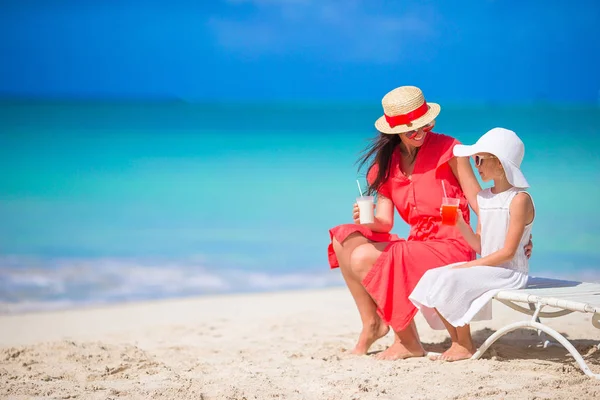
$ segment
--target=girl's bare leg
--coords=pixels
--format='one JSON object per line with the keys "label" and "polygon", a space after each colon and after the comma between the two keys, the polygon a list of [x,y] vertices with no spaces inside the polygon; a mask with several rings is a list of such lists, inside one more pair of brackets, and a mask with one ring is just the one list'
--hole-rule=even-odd
{"label": "girl's bare leg", "polygon": [[[437,309],[435,309],[436,312],[445,326],[450,336],[451,342],[451,346],[448,350],[452,349],[455,345],[456,344],[458,344],[458,335],[456,327],[452,325],[441,315]],[[432,360],[439,360],[443,359],[442,357],[446,354],[445,351],[442,355],[431,357]]]}
{"label": "girl's bare leg", "polygon": [[377,313],[377,306],[360,282],[363,280],[357,276],[351,269],[350,260],[352,253],[356,248],[369,242],[365,237],[358,233],[350,234],[341,244],[334,237],[333,242],[333,248],[337,257],[342,275],[355,302],[363,325],[361,333],[355,346],[352,352],[353,354],[362,355],[367,354],[369,348],[374,342],[388,333],[389,328],[381,319]]}
{"label": "girl's bare leg", "polygon": [[453,327],[438,311],[438,314],[450,334],[452,342],[451,347],[435,359],[446,361],[456,361],[470,359],[476,350],[472,342],[470,326],[469,324],[459,327]]}

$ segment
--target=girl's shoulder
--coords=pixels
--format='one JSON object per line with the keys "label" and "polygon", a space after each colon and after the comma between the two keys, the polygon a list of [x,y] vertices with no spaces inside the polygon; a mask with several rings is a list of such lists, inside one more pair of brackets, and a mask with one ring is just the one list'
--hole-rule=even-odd
{"label": "girl's shoulder", "polygon": [[522,202],[526,204],[533,204],[533,198],[531,194],[527,190],[527,189],[515,187],[511,189],[514,193],[513,197],[512,195],[511,203],[515,201],[520,202]]}
{"label": "girl's shoulder", "polygon": [[517,213],[517,215],[522,215],[525,222],[526,226],[532,224],[535,217],[535,206],[532,197],[530,193],[523,189],[519,189],[515,194],[512,199],[510,205],[510,214]]}
{"label": "girl's shoulder", "polygon": [[515,207],[523,207],[530,208],[534,207],[533,196],[526,190],[522,189],[518,189],[512,198],[511,203],[511,207],[515,204]]}

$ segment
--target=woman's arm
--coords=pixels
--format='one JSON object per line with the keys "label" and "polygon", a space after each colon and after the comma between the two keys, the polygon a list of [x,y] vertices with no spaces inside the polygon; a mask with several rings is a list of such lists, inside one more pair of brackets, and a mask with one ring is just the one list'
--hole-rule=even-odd
{"label": "woman's arm", "polygon": [[[389,199],[379,194],[378,196],[375,214],[374,223],[361,224],[375,232],[386,233],[390,232],[393,227],[394,219],[394,209],[393,202]],[[354,210],[354,219],[355,223],[359,223],[359,212],[358,207],[355,203]]]}
{"label": "woman's arm", "polygon": [[454,268],[466,268],[474,266],[498,266],[509,261],[513,258],[517,251],[521,251],[520,241],[527,223],[533,219],[533,206],[530,195],[524,193],[518,193],[513,199],[510,206],[510,216],[508,230],[503,248],[493,253],[479,259],[460,265]]}
{"label": "woman's arm", "polygon": [[481,237],[480,235],[481,231],[481,227],[479,218],[477,224],[476,233],[473,232],[471,226],[465,222],[461,212],[459,210],[458,215],[458,220],[457,225],[462,235],[465,239],[469,245],[476,253],[481,254]]}
{"label": "woman's arm", "polygon": [[472,210],[479,216],[479,212],[477,202],[477,194],[481,191],[481,187],[475,176],[468,157],[455,157],[448,161],[453,173],[457,179],[465,195]]}

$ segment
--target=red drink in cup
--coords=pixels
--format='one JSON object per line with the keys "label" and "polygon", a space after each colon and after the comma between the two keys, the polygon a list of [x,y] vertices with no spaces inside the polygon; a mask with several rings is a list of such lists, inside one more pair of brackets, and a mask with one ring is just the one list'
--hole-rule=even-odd
{"label": "red drink in cup", "polygon": [[458,218],[458,214],[459,210],[458,209],[460,202],[460,200],[455,198],[450,198],[444,197],[442,200],[441,212],[442,220],[442,225],[456,225]]}

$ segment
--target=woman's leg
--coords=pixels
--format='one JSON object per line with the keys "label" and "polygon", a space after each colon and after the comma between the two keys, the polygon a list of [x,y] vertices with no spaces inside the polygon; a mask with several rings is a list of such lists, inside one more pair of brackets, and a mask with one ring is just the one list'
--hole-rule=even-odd
{"label": "woman's leg", "polygon": [[[402,331],[395,332],[395,341],[388,349],[377,355],[377,359],[392,360],[423,356],[425,353],[420,342],[414,321],[411,321],[410,325]],[[389,243],[367,243],[356,247],[350,257],[350,265],[352,270],[360,280],[361,282],[371,269],[376,261]]]}
{"label": "woman's leg", "polygon": [[383,322],[377,313],[377,306],[373,300],[362,285],[361,280],[351,269],[350,258],[353,252],[356,248],[369,242],[365,237],[358,233],[353,233],[346,238],[342,243],[338,242],[334,237],[333,242],[333,248],[339,263],[342,275],[357,306],[361,319],[363,327],[357,343],[352,353],[362,355],[367,354],[369,347],[378,339],[386,335],[389,329]]}
{"label": "woman's leg", "polygon": [[375,358],[382,360],[395,360],[416,357],[421,357],[425,355],[425,352],[420,341],[416,325],[413,320],[403,331],[395,331],[395,339],[393,344],[384,351],[378,354]]}

